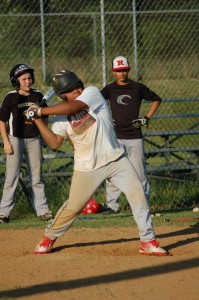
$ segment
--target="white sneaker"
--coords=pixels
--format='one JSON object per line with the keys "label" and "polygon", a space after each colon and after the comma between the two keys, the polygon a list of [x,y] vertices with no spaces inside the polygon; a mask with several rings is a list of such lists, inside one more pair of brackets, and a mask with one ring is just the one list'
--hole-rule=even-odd
{"label": "white sneaker", "polygon": [[51,240],[51,239],[47,237],[43,237],[39,244],[37,246],[34,252],[36,254],[45,254],[50,253],[51,249],[52,249],[53,245],[54,244],[56,240]]}
{"label": "white sneaker", "polygon": [[164,249],[160,247],[159,248],[159,244],[156,240],[152,240],[147,242],[141,241],[140,246],[139,253],[142,254],[148,255],[163,256],[169,255],[169,252]]}

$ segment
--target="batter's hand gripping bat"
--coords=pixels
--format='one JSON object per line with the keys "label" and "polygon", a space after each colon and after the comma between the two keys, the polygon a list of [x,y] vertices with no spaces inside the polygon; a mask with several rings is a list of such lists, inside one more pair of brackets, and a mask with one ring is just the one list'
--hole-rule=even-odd
{"label": "batter's hand gripping bat", "polygon": [[[47,102],[52,99],[55,95],[55,93],[53,87],[51,87],[45,94],[42,99],[42,100],[39,105],[39,107],[41,107]],[[34,116],[34,112],[31,111],[29,112],[28,113],[29,118],[32,118]]]}

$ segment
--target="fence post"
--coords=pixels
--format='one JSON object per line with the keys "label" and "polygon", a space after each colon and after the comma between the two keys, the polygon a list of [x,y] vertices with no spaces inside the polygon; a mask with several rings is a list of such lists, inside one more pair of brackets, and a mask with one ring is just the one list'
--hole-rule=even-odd
{"label": "fence post", "polygon": [[102,51],[102,70],[103,82],[103,86],[107,85],[106,84],[106,76],[107,78],[106,69],[106,60],[105,43],[105,26],[104,9],[104,0],[100,0],[101,16],[101,35]]}
{"label": "fence post", "polygon": [[96,16],[97,15],[93,14],[93,38],[94,52],[95,68],[96,70],[97,66],[97,35],[96,31],[97,33],[96,22]]}
{"label": "fence post", "polygon": [[137,80],[139,80],[139,76],[138,63],[137,46],[137,34],[136,17],[136,0],[132,0],[133,17],[133,36],[134,52],[134,62],[135,78]]}
{"label": "fence post", "polygon": [[43,0],[40,0],[40,10],[41,26],[41,36],[42,52],[42,62],[43,76],[44,84],[46,81],[46,61],[45,44],[45,40],[44,23],[44,15],[43,4]]}

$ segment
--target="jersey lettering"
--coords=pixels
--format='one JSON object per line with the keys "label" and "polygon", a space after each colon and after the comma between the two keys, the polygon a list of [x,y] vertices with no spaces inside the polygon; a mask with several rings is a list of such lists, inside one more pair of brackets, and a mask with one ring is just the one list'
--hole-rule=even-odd
{"label": "jersey lettering", "polygon": [[79,135],[81,134],[90,128],[96,121],[87,111],[82,111],[72,116],[69,116],[67,117],[74,132]]}
{"label": "jersey lettering", "polygon": [[18,108],[24,107],[28,106],[28,107],[36,103],[30,102],[23,102],[25,103],[18,104]]}

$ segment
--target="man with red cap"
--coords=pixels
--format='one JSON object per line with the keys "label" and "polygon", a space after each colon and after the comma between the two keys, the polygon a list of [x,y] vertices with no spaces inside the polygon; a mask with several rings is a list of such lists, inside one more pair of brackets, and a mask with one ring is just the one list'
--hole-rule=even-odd
{"label": "man with red cap", "polygon": [[[157,110],[162,100],[158,95],[143,84],[132,80],[128,77],[131,67],[126,57],[122,56],[118,56],[112,60],[112,72],[115,77],[116,81],[105,86],[102,90],[102,94],[106,100],[109,100],[110,107],[117,139],[124,149],[131,163],[135,169],[142,183],[147,201],[149,204],[150,190],[149,182],[148,180],[146,170],[146,165],[145,161],[143,137],[141,129],[142,126],[148,126],[148,122]],[[119,213],[119,204],[118,199],[121,192],[118,188],[116,188],[110,181],[106,180],[107,202],[108,209],[104,213]],[[149,108],[145,116],[141,118],[139,116],[142,99],[152,103]]]}

